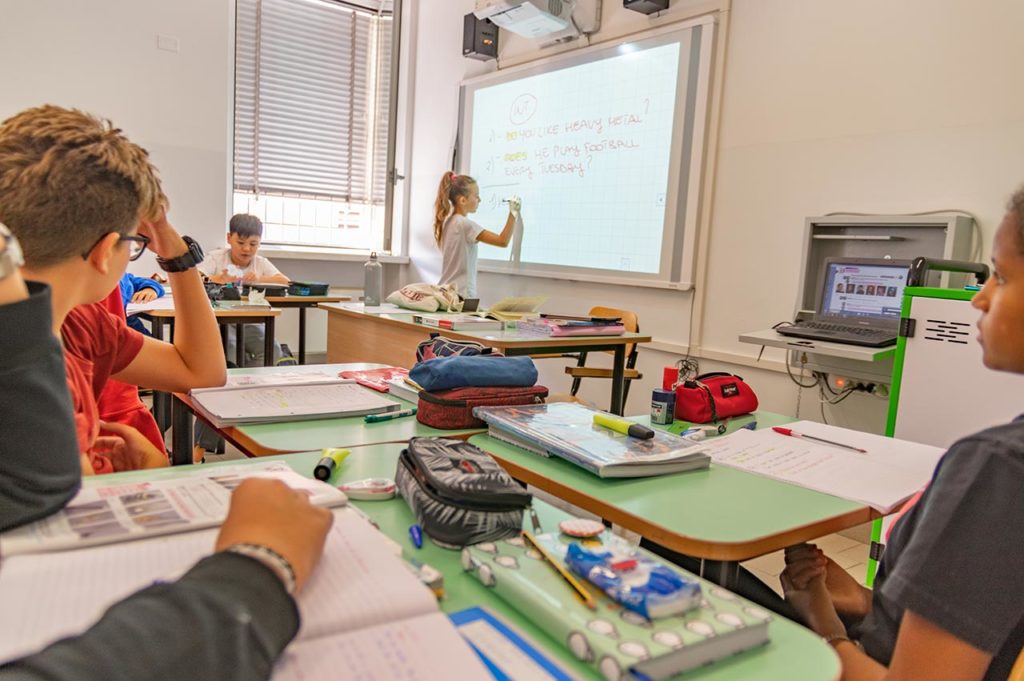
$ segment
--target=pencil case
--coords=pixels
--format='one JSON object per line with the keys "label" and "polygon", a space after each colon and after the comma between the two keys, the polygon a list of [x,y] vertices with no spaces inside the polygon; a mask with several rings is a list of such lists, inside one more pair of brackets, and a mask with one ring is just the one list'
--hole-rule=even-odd
{"label": "pencil case", "polygon": [[299,296],[322,296],[328,293],[329,284],[325,282],[315,282],[291,281],[287,288],[288,295]]}
{"label": "pencil case", "polygon": [[417,437],[411,439],[407,448],[402,451],[398,461],[395,479],[399,492],[409,505],[423,533],[442,547],[456,549],[468,545],[515,536],[521,531],[524,511],[531,506],[532,497],[501,468],[489,454],[462,440]]}
{"label": "pencil case", "polygon": [[464,387],[526,387],[535,385],[538,377],[537,369],[530,357],[507,357],[491,355],[441,357],[416,363],[409,373],[409,377],[425,390],[432,391]]}
{"label": "pencil case", "polygon": [[534,385],[517,387],[466,387],[435,391],[420,391],[416,416],[419,422],[431,427],[444,430],[451,429],[486,428],[485,422],[473,416],[473,408],[483,406],[517,406],[543,403],[548,395],[548,388]]}
{"label": "pencil case", "polygon": [[700,605],[702,597],[701,586],[697,580],[688,578],[640,552],[629,551],[590,550],[575,542],[568,546],[565,558],[566,565],[574,572],[592,583],[618,603],[648,619],[654,619],[681,614]]}

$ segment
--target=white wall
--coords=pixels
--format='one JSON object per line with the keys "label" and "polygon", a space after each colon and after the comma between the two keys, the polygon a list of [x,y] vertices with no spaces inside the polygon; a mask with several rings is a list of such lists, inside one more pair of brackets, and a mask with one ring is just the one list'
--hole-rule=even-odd
{"label": "white wall", "polygon": [[[222,242],[228,203],[233,55],[233,3],[229,0],[104,0],[100,2],[78,2],[74,0],[0,0],[0,115],[2,119],[27,107],[48,103],[78,108],[110,119],[138,143],[149,150],[172,203],[170,219],[182,231],[192,234],[204,245]],[[177,53],[157,48],[158,34],[178,39]],[[155,270],[153,261],[141,260],[135,272],[147,274]]]}
{"label": "white wall", "polygon": [[[702,360],[702,370],[735,370],[753,383],[765,409],[795,414],[798,390],[778,368],[782,354],[766,350],[769,370],[750,367],[759,349],[736,341],[739,332],[767,327],[792,315],[799,273],[804,217],[835,211],[902,212],[957,208],[980,216],[986,253],[1006,197],[1024,178],[1024,91],[1014,85],[1024,49],[1015,32],[1024,19],[1024,5],[1013,0],[837,3],[814,0],[732,0],[720,124],[719,150],[708,241],[707,280],[703,289],[704,317],[697,352],[716,358]],[[416,56],[430,62],[417,75],[410,229],[419,236],[408,278],[428,279],[440,269],[439,257],[427,238],[430,207],[439,171],[447,167],[457,110],[457,81],[481,71],[480,63],[462,59],[456,50],[463,13],[472,10],[473,0],[425,0],[420,3],[419,29],[432,37]],[[524,293],[550,294],[549,310],[583,311],[595,304],[612,304],[638,311],[642,327],[670,348],[690,340],[689,294],[482,274],[479,282],[488,299]],[[662,18],[653,20],[605,1],[602,31],[591,38],[594,43],[674,20],[715,3],[678,2]],[[827,411],[830,421],[876,431],[884,426],[885,401],[858,395]],[[645,412],[651,388],[660,384],[661,368],[679,356],[644,347],[639,364],[646,377],[630,396],[629,412]],[[535,51],[527,41],[501,33],[501,65],[508,65],[559,50]],[[542,381],[561,391],[568,385],[557,362],[542,361]],[[819,418],[816,392],[804,391],[800,416]],[[585,396],[607,405],[606,386],[583,383]]]}

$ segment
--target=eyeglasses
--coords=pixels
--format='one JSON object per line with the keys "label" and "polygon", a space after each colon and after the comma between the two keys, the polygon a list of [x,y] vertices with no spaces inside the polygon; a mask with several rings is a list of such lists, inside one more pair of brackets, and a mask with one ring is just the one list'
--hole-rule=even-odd
{"label": "eyeglasses", "polygon": [[[138,235],[119,235],[118,243],[127,241],[129,244],[129,261],[135,261],[144,253],[151,239],[148,236]],[[106,236],[106,234],[98,240],[86,251],[82,255],[82,259],[87,259],[89,254]]]}

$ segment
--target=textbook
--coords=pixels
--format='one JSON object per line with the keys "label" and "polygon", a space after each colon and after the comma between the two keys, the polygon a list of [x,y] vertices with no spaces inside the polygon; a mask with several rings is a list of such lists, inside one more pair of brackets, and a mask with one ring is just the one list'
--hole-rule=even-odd
{"label": "textbook", "polygon": [[[768,628],[772,617],[768,612],[720,587],[703,581],[701,605],[682,614],[650,620],[621,606],[587,581],[582,584],[596,599],[597,610],[588,609],[577,595],[534,549],[527,547],[521,537],[467,547],[462,554],[463,567],[512,607],[527,617],[581,661],[590,665],[606,679],[666,679],[768,643]],[[570,538],[542,534],[537,540],[559,561],[563,561]],[[699,579],[663,561],[658,561],[691,580]]]}
{"label": "textbook", "polygon": [[484,312],[485,315],[501,321],[515,321],[528,314],[535,313],[546,300],[547,296],[532,296],[530,297],[508,297],[501,299]]}
{"label": "textbook", "polygon": [[400,379],[393,379],[389,381],[389,391],[391,395],[410,402],[414,405],[418,403],[419,397],[419,393],[422,389],[419,385],[407,377]]}
{"label": "textbook", "polygon": [[[303,625],[276,665],[272,678],[276,681],[332,681],[339,678],[427,681],[443,678],[489,681],[492,677],[440,609],[432,592],[418,580],[394,551],[394,544],[352,508],[337,508],[320,563],[297,599]],[[180,534],[155,537],[58,553],[5,557],[0,579],[0,663],[34,652],[50,642],[80,633],[99,619],[108,607],[136,591],[161,580],[175,579],[212,550],[218,530],[214,528]]]}
{"label": "textbook", "polygon": [[280,461],[257,464],[221,467],[183,467],[172,475],[163,475],[153,480],[130,482],[104,483],[102,476],[90,479],[61,511],[34,523],[0,534],[0,555],[7,557],[20,554],[63,550],[130,540],[142,537],[184,532],[216,526],[222,523],[228,510],[231,492],[246,478],[269,478],[279,480],[308,495],[312,503],[323,506],[344,505],[347,501],[345,494],[329,484],[302,476]]}
{"label": "textbook", "polygon": [[706,448],[714,463],[742,470],[871,506],[883,514],[891,512],[927,484],[945,450],[941,448],[808,421],[800,421],[785,426],[799,435],[788,436],[767,428],[755,431],[743,430],[709,441]]}
{"label": "textbook", "polygon": [[353,381],[332,377],[329,381],[296,384],[228,385],[221,388],[210,388],[191,391],[192,401],[198,412],[217,427],[242,424],[284,422],[384,413],[401,409],[401,404],[359,385]]}
{"label": "textbook", "polygon": [[595,411],[574,403],[552,403],[536,405],[500,407],[475,407],[472,414],[488,424],[490,436],[541,454],[558,456],[578,465],[601,477],[644,477],[707,468],[710,462],[701,445],[657,429],[653,438],[644,441],[593,424]]}
{"label": "textbook", "polygon": [[625,327],[620,323],[600,323],[562,319],[542,318],[540,319],[523,319],[517,322],[517,330],[521,335],[562,337],[571,336],[617,336],[625,334]]}
{"label": "textbook", "polygon": [[469,314],[446,315],[442,314],[420,314],[412,316],[414,322],[440,329],[458,331],[477,331],[500,330],[504,328],[503,322],[493,319],[487,319],[480,316]]}

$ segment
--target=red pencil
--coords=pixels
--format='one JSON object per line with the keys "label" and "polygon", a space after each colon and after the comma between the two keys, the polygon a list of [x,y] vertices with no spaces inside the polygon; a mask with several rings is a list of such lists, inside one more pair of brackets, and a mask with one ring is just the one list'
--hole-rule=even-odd
{"label": "red pencil", "polygon": [[866,449],[861,448],[829,440],[822,438],[801,433],[788,428],[775,426],[771,429],[780,434],[822,443],[862,453],[867,453]]}

